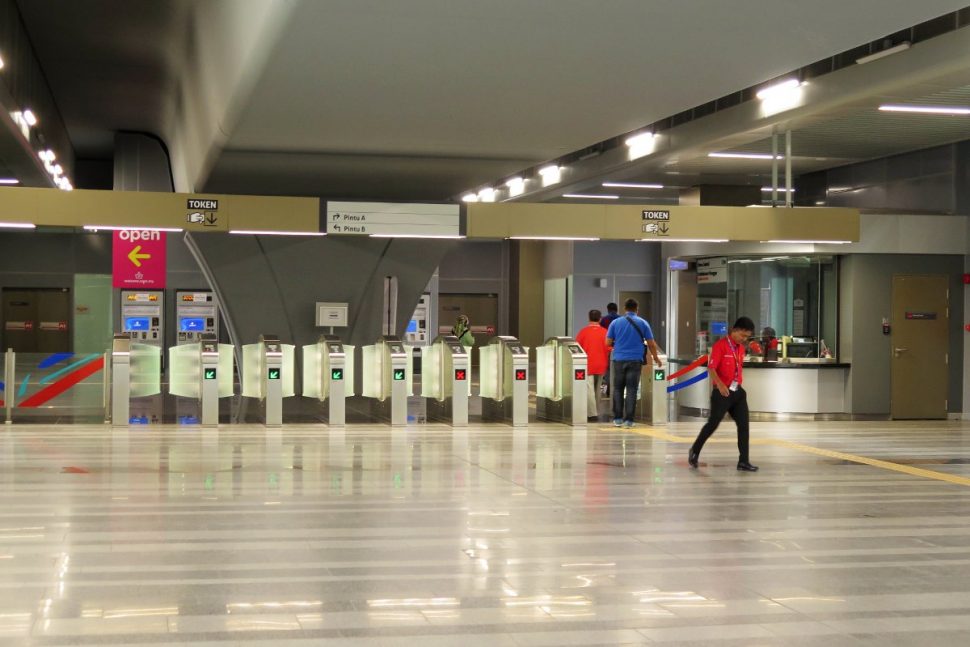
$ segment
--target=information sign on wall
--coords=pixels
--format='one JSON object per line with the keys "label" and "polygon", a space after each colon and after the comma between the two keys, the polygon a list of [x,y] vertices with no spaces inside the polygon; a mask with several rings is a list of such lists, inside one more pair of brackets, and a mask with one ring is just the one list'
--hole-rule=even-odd
{"label": "information sign on wall", "polygon": [[112,267],[113,287],[132,289],[161,289],[165,287],[166,273],[166,233],[154,230],[126,229],[113,232],[113,260]]}

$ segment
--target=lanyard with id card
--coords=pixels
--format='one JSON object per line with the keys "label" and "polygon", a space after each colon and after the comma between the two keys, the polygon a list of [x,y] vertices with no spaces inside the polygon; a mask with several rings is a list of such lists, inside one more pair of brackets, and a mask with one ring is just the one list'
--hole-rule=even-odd
{"label": "lanyard with id card", "polygon": [[735,351],[735,346],[729,337],[726,337],[732,356],[735,361],[735,373],[734,378],[728,387],[731,392],[736,392],[740,385],[739,381],[741,372],[741,350],[740,346]]}

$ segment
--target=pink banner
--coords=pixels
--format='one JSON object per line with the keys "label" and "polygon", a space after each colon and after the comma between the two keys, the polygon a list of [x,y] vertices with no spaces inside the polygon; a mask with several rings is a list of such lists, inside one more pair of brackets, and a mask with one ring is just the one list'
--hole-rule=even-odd
{"label": "pink banner", "polygon": [[157,231],[133,229],[113,231],[113,287],[132,289],[161,289],[165,287],[166,275],[166,233]]}

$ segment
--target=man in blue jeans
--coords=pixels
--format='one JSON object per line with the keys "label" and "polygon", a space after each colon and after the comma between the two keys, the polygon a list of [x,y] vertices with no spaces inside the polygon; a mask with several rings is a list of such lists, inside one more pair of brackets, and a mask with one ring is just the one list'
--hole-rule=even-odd
{"label": "man in blue jeans", "polygon": [[624,315],[611,322],[607,331],[607,345],[612,347],[612,370],[614,382],[612,384],[613,422],[614,426],[633,427],[637,393],[639,388],[642,363],[647,347],[657,367],[662,365],[652,331],[648,322],[637,315],[638,302],[633,298],[626,300]]}

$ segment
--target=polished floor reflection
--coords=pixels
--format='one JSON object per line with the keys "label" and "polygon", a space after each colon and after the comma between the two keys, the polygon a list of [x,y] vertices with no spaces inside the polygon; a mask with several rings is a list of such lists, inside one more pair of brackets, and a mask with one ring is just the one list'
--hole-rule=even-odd
{"label": "polished floor reflection", "polygon": [[408,428],[295,426],[282,429],[152,426],[115,431],[99,426],[7,426],[0,434],[0,645],[122,644],[463,646],[482,645],[966,645],[970,634],[970,425],[964,423],[754,423],[752,460],[763,468],[758,474],[738,473],[732,426],[723,427],[705,449],[699,470],[687,469],[687,446],[700,424],[678,423],[660,430],[534,425],[520,430],[498,425],[455,430],[436,424]]}

